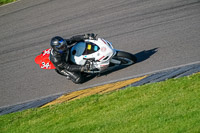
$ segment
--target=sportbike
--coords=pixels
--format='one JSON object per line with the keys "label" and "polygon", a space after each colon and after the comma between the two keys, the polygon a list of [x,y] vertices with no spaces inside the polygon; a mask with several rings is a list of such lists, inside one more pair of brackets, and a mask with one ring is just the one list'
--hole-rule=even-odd
{"label": "sportbike", "polygon": [[[86,71],[83,73],[94,74],[99,74],[115,68],[115,67],[124,66],[128,66],[133,64],[137,62],[136,56],[132,54],[124,51],[118,50],[113,48],[112,43],[102,38],[99,38],[95,40],[86,40],[83,42],[79,42],[74,45],[70,48],[70,61],[75,64],[79,65],[83,65],[86,63],[90,63],[91,68],[90,71]],[[50,48],[45,50],[39,55],[35,58],[35,62],[43,69],[55,69],[55,68],[52,63],[49,59],[49,55],[50,55],[51,50]]]}

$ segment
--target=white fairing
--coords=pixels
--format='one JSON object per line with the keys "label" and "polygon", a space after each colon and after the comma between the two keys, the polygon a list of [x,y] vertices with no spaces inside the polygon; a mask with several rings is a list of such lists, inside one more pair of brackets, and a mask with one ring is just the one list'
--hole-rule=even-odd
{"label": "white fairing", "polygon": [[[82,55],[85,50],[86,46],[86,43],[84,42],[80,42],[78,43],[74,46],[72,48],[70,54],[70,58],[72,62],[78,65],[84,65],[85,64],[85,60],[83,60],[83,56]],[[72,54],[72,50],[73,51],[76,50],[76,53],[74,54]]]}
{"label": "white fairing", "polygon": [[100,72],[101,71],[107,68],[109,64],[111,59],[115,53],[115,49],[113,49],[112,44],[104,39],[99,38],[96,40],[85,40],[85,42],[80,42],[76,44],[76,45],[71,48],[70,54],[70,58],[73,63],[80,65],[84,65],[86,61],[86,59],[90,59],[93,58],[94,60],[93,65],[93,69],[97,68]]}

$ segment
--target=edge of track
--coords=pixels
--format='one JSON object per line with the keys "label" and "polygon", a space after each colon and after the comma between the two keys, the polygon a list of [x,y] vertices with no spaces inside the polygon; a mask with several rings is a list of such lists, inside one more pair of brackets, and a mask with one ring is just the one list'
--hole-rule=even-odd
{"label": "edge of track", "polygon": [[195,62],[187,64],[160,70],[148,73],[138,75],[133,77],[129,77],[122,79],[117,80],[115,81],[111,81],[97,85],[88,87],[87,88],[83,88],[77,91],[67,93],[65,92],[62,93],[49,96],[38,99],[33,100],[22,103],[17,104],[4,107],[0,107],[0,115],[21,111],[27,109],[39,107],[44,107],[48,106],[78,99],[88,96],[96,94],[101,94],[117,90],[126,88],[128,86],[139,86],[144,84],[158,82],[166,80],[172,78],[177,78],[190,75],[194,73],[196,73],[200,72],[200,61],[196,62]]}

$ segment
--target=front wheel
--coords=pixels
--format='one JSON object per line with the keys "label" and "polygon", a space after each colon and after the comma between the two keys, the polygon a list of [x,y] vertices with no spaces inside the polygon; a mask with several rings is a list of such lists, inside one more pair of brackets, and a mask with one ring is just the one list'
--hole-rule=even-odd
{"label": "front wheel", "polygon": [[120,65],[127,65],[125,66],[130,65],[131,65],[137,62],[137,57],[136,59],[135,55],[132,54],[127,52],[121,51],[117,51],[116,55],[112,58],[111,63],[117,65],[115,64]]}

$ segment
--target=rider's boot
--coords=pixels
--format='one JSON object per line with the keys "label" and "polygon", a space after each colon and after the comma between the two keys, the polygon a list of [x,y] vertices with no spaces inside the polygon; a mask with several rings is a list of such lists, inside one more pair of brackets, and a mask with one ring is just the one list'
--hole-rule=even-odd
{"label": "rider's boot", "polygon": [[80,72],[72,72],[65,70],[65,69],[60,71],[56,69],[55,69],[57,73],[62,74],[60,75],[67,76],[65,77],[69,80],[73,80],[71,81],[74,82],[76,84],[80,84],[83,80],[83,79]]}
{"label": "rider's boot", "polygon": [[82,83],[83,79],[83,77],[82,77],[80,72],[69,72],[68,70],[67,74],[68,73],[70,78],[72,81],[73,82],[76,84],[78,84]]}
{"label": "rider's boot", "polygon": [[70,75],[66,72],[68,71],[62,70],[61,71],[56,69],[54,70],[59,74],[65,76],[69,81],[70,79]]}
{"label": "rider's boot", "polygon": [[60,72],[63,73],[64,77],[65,75],[67,79],[70,80],[71,78],[70,79],[70,74],[67,72],[69,71],[63,70]]}

